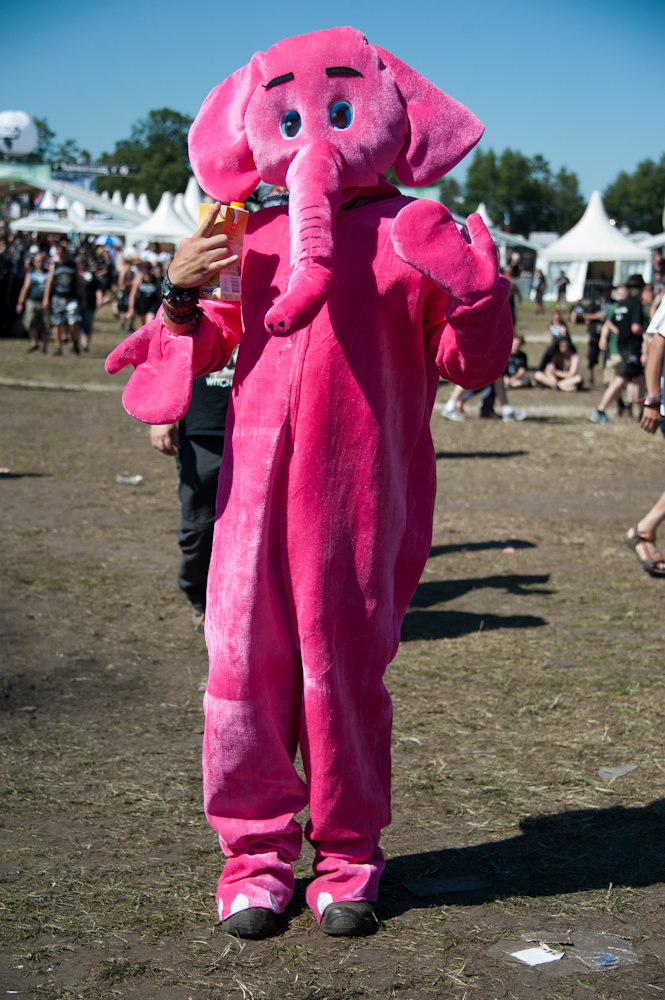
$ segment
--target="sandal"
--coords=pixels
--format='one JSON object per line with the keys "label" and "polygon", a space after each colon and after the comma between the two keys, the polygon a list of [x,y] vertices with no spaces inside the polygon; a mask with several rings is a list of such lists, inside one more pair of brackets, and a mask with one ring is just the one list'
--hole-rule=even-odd
{"label": "sandal", "polygon": [[[652,558],[642,559],[637,551],[637,546],[640,544],[650,543],[655,545],[655,536],[646,536],[640,534],[636,524],[633,528],[634,535],[631,537],[627,532],[624,540],[627,545],[635,554],[638,560],[646,572],[653,576],[660,577],[665,577],[665,560],[661,555],[658,559]],[[657,566],[660,562],[661,566]]]}

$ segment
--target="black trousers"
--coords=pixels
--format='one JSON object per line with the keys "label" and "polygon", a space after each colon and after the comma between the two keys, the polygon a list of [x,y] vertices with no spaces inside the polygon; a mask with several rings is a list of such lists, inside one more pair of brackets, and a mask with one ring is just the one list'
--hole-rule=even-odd
{"label": "black trousers", "polygon": [[207,579],[212,547],[216,500],[219,472],[224,444],[224,436],[199,436],[187,437],[183,435],[180,440],[180,447],[176,460],[180,480],[179,495],[181,506],[181,522],[178,539],[182,555],[178,581],[180,587],[196,610],[200,612],[205,610]]}

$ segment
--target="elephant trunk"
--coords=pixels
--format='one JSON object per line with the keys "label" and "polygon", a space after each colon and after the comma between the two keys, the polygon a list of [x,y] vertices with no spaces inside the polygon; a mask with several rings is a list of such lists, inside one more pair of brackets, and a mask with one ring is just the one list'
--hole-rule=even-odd
{"label": "elephant trunk", "polygon": [[310,324],[325,303],[335,282],[335,225],[341,199],[343,162],[338,149],[326,140],[318,140],[299,150],[289,167],[286,178],[289,194],[290,249],[292,270],[287,290],[268,311],[265,321],[266,328],[270,333],[284,335],[292,333]]}

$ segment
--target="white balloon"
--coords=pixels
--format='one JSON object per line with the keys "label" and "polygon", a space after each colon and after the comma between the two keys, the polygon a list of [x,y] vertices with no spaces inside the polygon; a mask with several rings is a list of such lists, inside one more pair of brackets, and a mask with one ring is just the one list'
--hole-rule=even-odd
{"label": "white balloon", "polygon": [[37,146],[39,139],[37,127],[29,115],[22,111],[9,110],[0,113],[0,152],[15,156],[25,156],[31,153]]}

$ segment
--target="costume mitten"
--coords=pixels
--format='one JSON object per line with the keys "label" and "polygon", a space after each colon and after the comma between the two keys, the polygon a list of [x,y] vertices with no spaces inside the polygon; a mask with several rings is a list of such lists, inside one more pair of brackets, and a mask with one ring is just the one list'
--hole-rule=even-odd
{"label": "costume mitten", "polygon": [[451,298],[470,305],[492,293],[500,283],[496,251],[491,237],[480,215],[473,213],[467,218],[468,234],[455,223],[446,207],[442,204],[424,199],[412,202],[399,212],[392,225],[392,239],[397,256],[418,270],[449,294]]}

